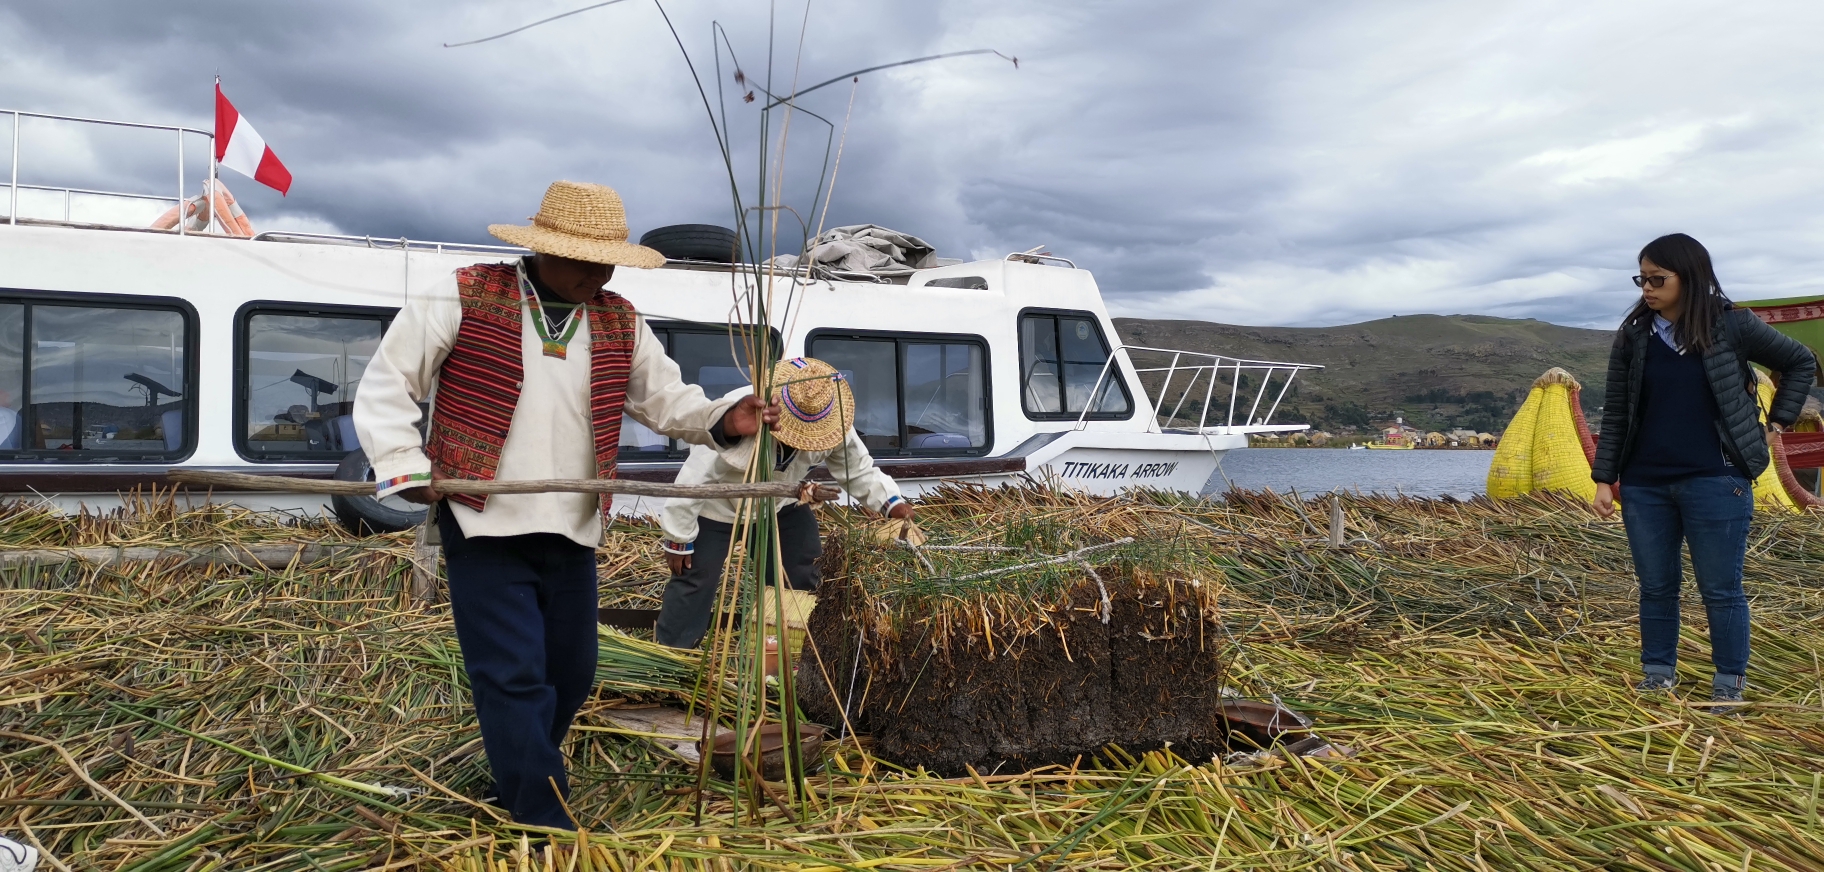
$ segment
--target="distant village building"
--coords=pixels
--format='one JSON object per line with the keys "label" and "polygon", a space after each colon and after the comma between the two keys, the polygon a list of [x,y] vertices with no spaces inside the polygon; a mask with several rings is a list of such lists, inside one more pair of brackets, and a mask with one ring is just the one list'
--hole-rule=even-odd
{"label": "distant village building", "polygon": [[1443,433],[1437,432],[1429,432],[1424,435],[1423,440],[1423,444],[1428,447],[1440,448],[1448,445],[1450,441]]}
{"label": "distant village building", "polygon": [[1479,444],[1478,433],[1472,429],[1459,428],[1448,431],[1446,435],[1449,439],[1458,444],[1467,446]]}

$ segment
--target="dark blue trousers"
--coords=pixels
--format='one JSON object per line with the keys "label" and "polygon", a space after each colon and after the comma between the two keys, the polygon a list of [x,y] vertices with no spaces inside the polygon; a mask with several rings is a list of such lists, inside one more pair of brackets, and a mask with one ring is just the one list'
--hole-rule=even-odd
{"label": "dark blue trousers", "polygon": [[1646,674],[1674,675],[1680,624],[1680,591],[1683,575],[1682,545],[1688,546],[1697,588],[1707,613],[1715,674],[1729,679],[1745,675],[1749,657],[1749,609],[1743,587],[1743,567],[1753,508],[1752,487],[1748,481],[1735,475],[1692,477],[1661,486],[1621,485],[1620,496],[1625,527],[1640,588],[1641,661]]}
{"label": "dark blue trousers", "polygon": [[449,581],[451,607],[485,749],[497,787],[499,802],[518,823],[574,830],[558,796],[568,797],[566,762],[561,746],[573,719],[593,688],[597,659],[597,580],[594,550],[556,534],[541,533],[507,537],[466,538],[447,507],[440,507],[438,520]]}
{"label": "dark blue trousers", "polygon": [[[690,568],[670,579],[663,592],[662,603],[655,630],[656,642],[675,648],[695,648],[700,644],[709,627],[733,534],[733,525],[699,516],[699,532]],[[801,504],[795,504],[778,511],[777,518],[781,554],[790,587],[797,590],[816,591],[822,579],[818,563],[822,554],[820,530],[814,511]],[[776,583],[777,566],[768,565],[767,580],[769,585]]]}

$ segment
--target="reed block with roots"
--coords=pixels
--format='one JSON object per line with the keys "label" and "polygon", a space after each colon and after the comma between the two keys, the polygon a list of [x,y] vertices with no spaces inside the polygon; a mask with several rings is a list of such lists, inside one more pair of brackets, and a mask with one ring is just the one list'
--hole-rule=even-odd
{"label": "reed block with roots", "polygon": [[1067,564],[1036,598],[997,595],[992,576],[974,594],[896,593],[840,571],[826,581],[808,626],[811,642],[798,670],[800,703],[813,719],[872,734],[876,754],[897,764],[950,775],[1023,769],[1078,759],[1113,744],[1135,752],[1170,746],[1188,759],[1205,759],[1225,748],[1221,712],[1223,677],[1233,649],[1213,598],[1185,579],[1153,576],[1127,560],[1100,568]]}

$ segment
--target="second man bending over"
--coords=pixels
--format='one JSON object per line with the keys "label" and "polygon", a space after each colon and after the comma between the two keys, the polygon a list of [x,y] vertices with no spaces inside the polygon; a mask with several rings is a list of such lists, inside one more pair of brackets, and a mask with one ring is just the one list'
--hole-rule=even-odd
{"label": "second man bending over", "polygon": [[[813,465],[824,465],[854,501],[896,519],[912,519],[914,509],[902,497],[895,481],[875,466],[864,443],[853,428],[855,402],[847,380],[839,372],[820,360],[800,358],[778,363],[768,392],[780,408],[772,480],[801,481]],[[660,517],[671,578],[664,591],[655,637],[659,643],[680,648],[696,648],[707,631],[733,534],[738,503],[733,500],[697,500],[670,499]],[[791,588],[809,591],[819,586],[820,532],[814,511],[793,499],[775,500],[782,561]],[[751,436],[723,449],[696,445],[675,481],[680,484],[742,483],[755,453]],[[724,397],[729,400],[752,391],[745,387]],[[768,581],[777,581],[771,567]]]}

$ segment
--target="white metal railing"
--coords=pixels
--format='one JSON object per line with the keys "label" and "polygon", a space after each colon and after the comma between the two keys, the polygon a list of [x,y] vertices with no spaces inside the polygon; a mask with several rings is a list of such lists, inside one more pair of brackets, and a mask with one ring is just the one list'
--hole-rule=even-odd
{"label": "white metal railing", "polygon": [[403,238],[379,238],[370,236],[284,231],[265,231],[254,234],[250,239],[257,241],[295,242],[340,245],[356,245],[368,248],[442,253],[447,251],[466,252],[499,253],[521,255],[528,253],[528,249],[516,246],[428,241]]}
{"label": "white metal railing", "polygon": [[[69,222],[70,201],[73,195],[78,194],[167,201],[175,200],[181,206],[185,199],[185,155],[184,140],[186,133],[206,137],[211,143],[209,167],[209,190],[214,190],[216,169],[213,152],[214,132],[178,126],[148,124],[13,110],[0,110],[0,114],[10,115],[12,119],[11,166],[10,174],[8,224],[17,225],[19,216],[18,195],[22,187],[29,190],[62,191],[65,199],[65,223]],[[177,185],[175,198],[153,195],[19,184],[21,129],[24,118],[31,118],[129,128],[170,131],[176,133],[177,149]],[[179,235],[185,235],[184,217],[180,214],[176,230]],[[210,221],[213,227],[216,219],[212,208]]]}
{"label": "white metal railing", "polygon": [[[1274,425],[1269,423],[1299,372],[1324,368],[1320,365],[1235,358],[1212,353],[1123,344],[1117,347],[1104,363],[1096,385],[1076,423],[1076,429],[1083,429],[1100,403],[1104,389],[1110,385],[1109,375],[1117,360],[1125,358],[1141,380],[1140,391],[1150,405],[1160,430],[1191,430],[1174,424],[1188,399],[1194,397],[1199,381],[1203,381],[1203,397],[1198,403],[1196,433],[1211,435],[1303,429],[1308,425]],[[1211,401],[1222,399],[1217,388],[1226,375],[1228,383],[1227,412],[1223,425],[1210,425]],[[1236,424],[1236,413],[1244,397],[1244,377],[1251,372],[1262,374],[1241,424]],[[1169,364],[1142,368],[1133,361],[1132,352],[1170,357]],[[1164,409],[1174,383],[1181,372],[1188,377],[1168,412]],[[1271,388],[1275,375],[1285,376],[1264,415],[1259,408]],[[1155,394],[1145,384],[1145,375],[1164,373]]]}

